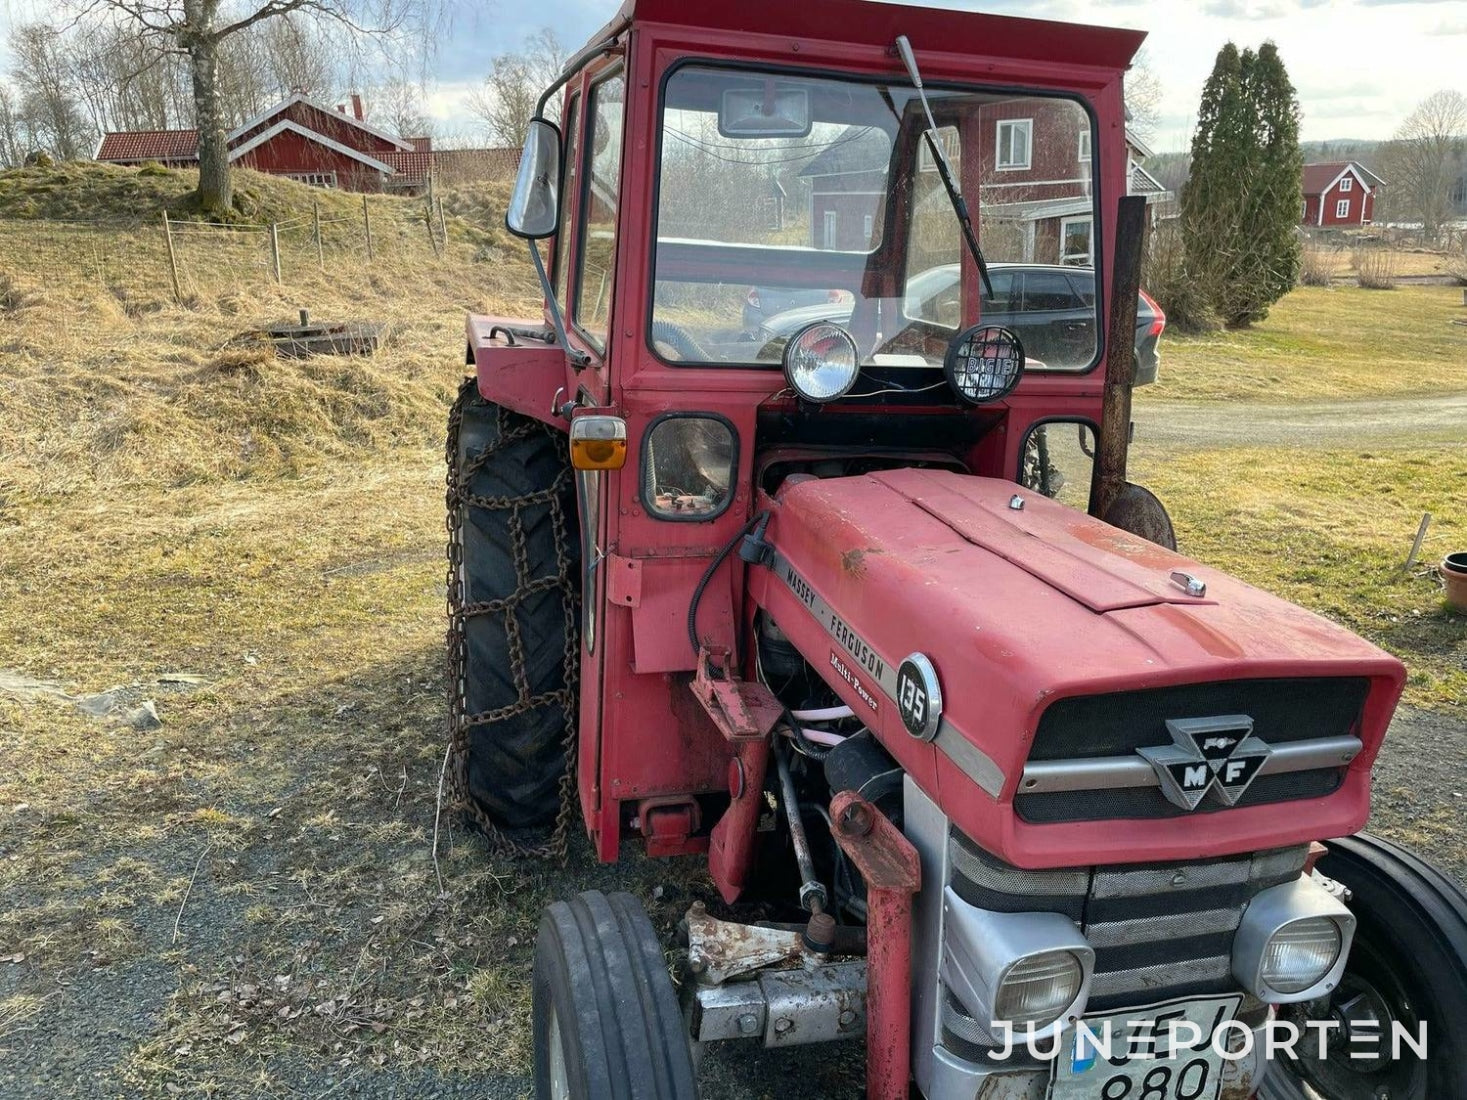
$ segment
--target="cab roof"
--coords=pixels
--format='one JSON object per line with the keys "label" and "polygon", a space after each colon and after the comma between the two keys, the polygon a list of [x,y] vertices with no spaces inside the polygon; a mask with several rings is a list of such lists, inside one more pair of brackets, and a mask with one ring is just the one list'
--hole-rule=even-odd
{"label": "cab roof", "polygon": [[626,0],[612,25],[653,23],[699,29],[765,34],[890,48],[898,35],[906,33],[916,51],[938,51],[1125,70],[1144,40],[1146,32],[863,0],[738,0]]}

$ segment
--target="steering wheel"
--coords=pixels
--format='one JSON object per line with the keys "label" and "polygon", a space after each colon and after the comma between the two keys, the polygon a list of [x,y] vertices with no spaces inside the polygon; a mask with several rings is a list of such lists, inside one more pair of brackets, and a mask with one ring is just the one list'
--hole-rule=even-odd
{"label": "steering wheel", "polygon": [[651,327],[651,337],[654,344],[673,351],[679,361],[706,362],[712,361],[713,357],[682,327],[667,321],[653,321]]}

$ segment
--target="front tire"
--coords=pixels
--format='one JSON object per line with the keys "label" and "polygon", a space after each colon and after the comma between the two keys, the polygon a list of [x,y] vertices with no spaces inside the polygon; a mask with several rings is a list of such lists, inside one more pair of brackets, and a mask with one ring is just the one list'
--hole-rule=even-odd
{"label": "front tire", "polygon": [[463,384],[450,421],[448,464],[450,716],[461,794],[467,795],[471,814],[498,847],[521,853],[547,852],[561,843],[563,829],[557,829],[573,747],[579,663],[578,611],[579,552],[574,484],[564,435],[543,423],[483,400],[472,377]]}
{"label": "front tire", "polygon": [[659,941],[640,903],[629,894],[586,891],[570,901],[553,903],[543,915],[536,945],[533,978],[534,1069],[537,1100],[696,1100],[698,1094],[689,1037]]}
{"label": "front tire", "polygon": [[[1320,873],[1345,885],[1353,893],[1349,905],[1359,924],[1341,985],[1325,1001],[1291,1007],[1279,1015],[1303,1028],[1304,1019],[1379,1020],[1383,1047],[1343,1042],[1343,1028],[1329,1033],[1342,1038],[1326,1047],[1330,1057],[1319,1059],[1317,1030],[1306,1030],[1295,1057],[1278,1058],[1258,1095],[1263,1100],[1303,1100],[1317,1096],[1330,1100],[1434,1100],[1467,1095],[1467,898],[1453,882],[1407,850],[1365,833],[1329,842],[1329,853],[1319,863]],[[1390,1059],[1392,1025],[1399,1022],[1414,1041],[1425,1024],[1428,1056],[1423,1061],[1403,1042],[1399,1059]],[[1365,1059],[1349,1057],[1352,1049],[1374,1055]]]}

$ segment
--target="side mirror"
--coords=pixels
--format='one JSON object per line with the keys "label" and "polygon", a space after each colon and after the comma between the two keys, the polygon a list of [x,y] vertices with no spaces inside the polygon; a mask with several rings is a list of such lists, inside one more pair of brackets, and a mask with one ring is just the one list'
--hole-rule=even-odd
{"label": "side mirror", "polygon": [[510,232],[530,240],[545,238],[555,233],[558,223],[561,170],[560,159],[561,137],[557,126],[538,116],[531,120],[522,153],[515,183],[505,215],[505,223]]}

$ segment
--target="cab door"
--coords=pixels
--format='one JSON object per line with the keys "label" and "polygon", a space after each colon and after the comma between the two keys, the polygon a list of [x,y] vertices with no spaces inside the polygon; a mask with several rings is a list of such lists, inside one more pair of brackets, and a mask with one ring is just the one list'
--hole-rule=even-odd
{"label": "cab door", "polygon": [[[624,68],[619,60],[613,60],[580,76],[568,101],[564,198],[571,213],[558,246],[558,289],[562,289],[569,343],[589,359],[589,364],[574,374],[574,399],[578,409],[606,407],[611,401],[609,354],[621,184],[622,136],[626,94]],[[578,788],[586,821],[596,823],[603,799],[599,787],[603,673],[605,657],[606,558],[613,548],[612,496],[619,471],[576,471],[580,532],[582,610],[581,633],[582,671],[579,718]]]}

